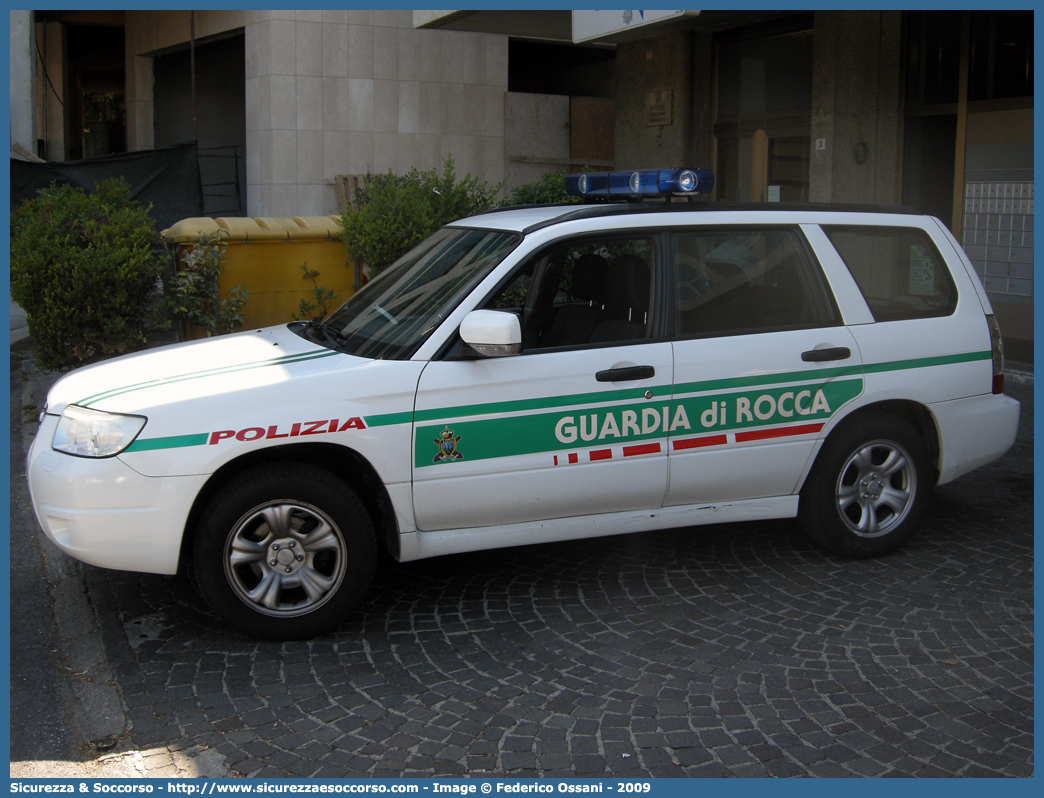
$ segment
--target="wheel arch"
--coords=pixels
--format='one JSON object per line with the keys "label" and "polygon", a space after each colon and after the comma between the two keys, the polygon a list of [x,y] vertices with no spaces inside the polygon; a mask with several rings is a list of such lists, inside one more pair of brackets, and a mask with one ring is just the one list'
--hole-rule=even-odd
{"label": "wheel arch", "polygon": [[323,468],[348,483],[356,492],[370,514],[377,537],[377,544],[397,559],[399,545],[397,520],[390,497],[374,467],[359,453],[347,447],[330,443],[300,443],[290,445],[269,447],[256,451],[246,453],[222,466],[209,478],[195,498],[187,518],[182,538],[179,566],[183,570],[191,560],[191,551],[195,537],[193,533],[200,515],[223,485],[248,469],[269,463],[288,462],[307,464]]}
{"label": "wheel arch", "polygon": [[836,554],[859,559],[891,553],[906,543],[915,532],[925,511],[938,478],[937,434],[933,433],[934,421],[927,409],[915,402],[887,400],[862,407],[848,415],[834,426],[822,444],[802,485],[798,510],[798,518],[808,537],[818,545]]}
{"label": "wheel arch", "polygon": [[[852,424],[858,423],[865,417],[879,413],[889,415],[909,423],[921,436],[927,448],[933,472],[933,484],[938,480],[940,465],[940,436],[937,422],[928,407],[916,401],[895,399],[881,401],[861,406],[848,414],[834,425],[827,437],[834,435],[838,430]],[[811,460],[802,480],[802,488],[822,448],[816,452],[816,457]]]}

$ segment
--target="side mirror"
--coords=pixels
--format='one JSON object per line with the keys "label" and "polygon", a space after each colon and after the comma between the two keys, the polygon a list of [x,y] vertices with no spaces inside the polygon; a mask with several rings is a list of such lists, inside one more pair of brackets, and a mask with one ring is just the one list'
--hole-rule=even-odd
{"label": "side mirror", "polygon": [[469,313],[464,319],[459,328],[460,337],[466,345],[483,357],[499,357],[515,355],[522,351],[522,341],[521,330],[518,318],[514,313],[488,310],[477,310]]}

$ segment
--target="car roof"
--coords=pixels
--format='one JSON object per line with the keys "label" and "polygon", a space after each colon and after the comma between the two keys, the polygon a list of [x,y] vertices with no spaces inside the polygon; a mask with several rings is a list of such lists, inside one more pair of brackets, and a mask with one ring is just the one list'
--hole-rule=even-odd
{"label": "car roof", "polygon": [[568,204],[570,205],[547,205],[519,206],[492,210],[452,222],[450,226],[463,226],[471,228],[505,230],[523,232],[535,226],[542,226],[559,221],[561,217],[583,208],[596,208],[600,206]]}
{"label": "car roof", "polygon": [[496,209],[455,221],[451,225],[472,228],[511,231],[526,234],[563,222],[584,219],[616,217],[620,216],[670,213],[678,214],[727,213],[788,214],[886,214],[925,217],[921,211],[908,207],[859,204],[787,203],[735,203],[699,201],[695,202],[608,202],[580,205],[576,204],[525,206]]}

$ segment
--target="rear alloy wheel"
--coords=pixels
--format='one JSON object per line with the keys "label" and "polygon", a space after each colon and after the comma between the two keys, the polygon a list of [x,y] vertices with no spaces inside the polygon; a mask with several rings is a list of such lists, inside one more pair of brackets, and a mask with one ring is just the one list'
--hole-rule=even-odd
{"label": "rear alloy wheel", "polygon": [[366,510],[352,490],[329,472],[312,466],[289,463],[261,467],[242,474],[223,488],[201,517],[194,557],[194,571],[201,592],[217,613],[253,636],[286,640],[309,637],[334,629],[361,601],[372,579],[377,553],[372,523]]}
{"label": "rear alloy wheel", "polygon": [[818,544],[836,553],[858,558],[877,556],[896,550],[910,538],[919,522],[931,490],[930,469],[926,448],[918,432],[905,421],[883,414],[872,414],[861,417],[843,425],[828,438],[802,490],[799,517],[809,537]]}

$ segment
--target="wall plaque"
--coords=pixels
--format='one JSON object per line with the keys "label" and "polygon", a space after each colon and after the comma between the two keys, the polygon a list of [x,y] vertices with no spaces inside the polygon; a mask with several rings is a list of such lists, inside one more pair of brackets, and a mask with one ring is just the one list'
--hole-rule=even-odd
{"label": "wall plaque", "polygon": [[646,100],[646,126],[663,126],[672,124],[672,90],[663,90],[648,93]]}

